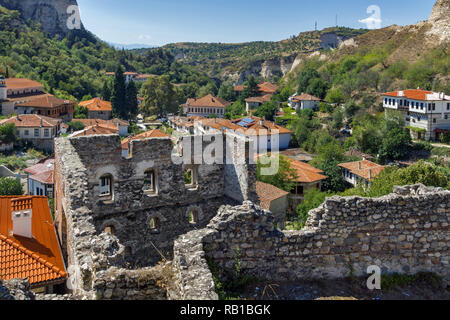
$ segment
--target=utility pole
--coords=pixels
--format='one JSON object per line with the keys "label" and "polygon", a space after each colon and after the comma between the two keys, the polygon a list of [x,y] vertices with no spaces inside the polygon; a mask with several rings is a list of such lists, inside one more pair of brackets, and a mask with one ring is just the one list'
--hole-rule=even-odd
{"label": "utility pole", "polygon": [[338,27],[338,14],[336,14],[336,27]]}
{"label": "utility pole", "polygon": [[317,20],[315,23],[315,31],[317,31]]}

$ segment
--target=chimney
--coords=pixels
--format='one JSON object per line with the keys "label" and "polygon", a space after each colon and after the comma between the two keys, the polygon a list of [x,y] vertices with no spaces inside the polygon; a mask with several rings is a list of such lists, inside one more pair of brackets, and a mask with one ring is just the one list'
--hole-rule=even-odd
{"label": "chimney", "polygon": [[33,238],[32,233],[32,199],[30,198],[28,199],[15,199],[11,200],[11,204],[12,210],[11,217],[13,225],[13,229],[12,232],[14,236],[19,236],[29,238]]}
{"label": "chimney", "polygon": [[265,117],[262,117],[260,120],[260,125],[263,126],[264,126],[265,122]]}
{"label": "chimney", "polygon": [[359,162],[358,163],[359,170],[363,169],[362,168],[362,162],[361,161]]}
{"label": "chimney", "polygon": [[40,121],[40,127],[43,127],[43,120],[41,116]]}

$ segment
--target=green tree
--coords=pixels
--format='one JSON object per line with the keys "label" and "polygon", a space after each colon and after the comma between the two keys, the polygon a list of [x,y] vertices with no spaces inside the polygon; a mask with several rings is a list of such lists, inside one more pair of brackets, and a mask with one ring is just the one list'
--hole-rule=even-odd
{"label": "green tree", "polygon": [[0,195],[3,196],[18,196],[23,195],[23,190],[22,185],[19,179],[8,177],[2,177],[4,178],[0,178]]}
{"label": "green tree", "polygon": [[87,108],[82,106],[76,105],[75,107],[74,114],[74,118],[77,119],[87,119],[88,117],[88,110]]}
{"label": "green tree", "polygon": [[383,140],[382,144],[379,150],[380,160],[384,162],[388,160],[396,160],[404,158],[409,152],[412,142],[411,136],[408,130],[401,128],[393,128],[387,132],[387,134]]}
{"label": "green tree", "polygon": [[306,92],[317,97],[321,99],[324,99],[326,95],[329,88],[329,84],[325,81],[320,78],[314,78],[310,83],[306,90]]}
{"label": "green tree", "polygon": [[78,121],[74,121],[66,123],[73,132],[82,130],[86,127],[85,126],[82,122]]}
{"label": "green tree", "polygon": [[301,72],[300,73],[297,79],[298,79],[298,94],[307,92],[308,88],[312,82],[316,79],[320,79],[320,75],[319,74],[314,68],[308,67]]}
{"label": "green tree", "polygon": [[304,227],[309,216],[309,211],[313,210],[313,209],[317,208],[324,203],[326,197],[331,196],[331,193],[322,192],[318,189],[314,188],[310,188],[305,192],[304,199],[301,204],[297,207],[297,211],[299,219],[299,227],[302,228]]}
{"label": "green tree", "polygon": [[6,144],[12,143],[16,142],[17,139],[16,134],[16,127],[14,123],[9,123],[11,124],[0,125],[0,142]]}
{"label": "green tree", "polygon": [[242,95],[244,99],[250,97],[259,96],[260,93],[259,90],[258,84],[254,76],[251,76],[248,81],[246,87],[243,92]]}
{"label": "green tree", "polygon": [[105,81],[102,90],[102,99],[106,101],[110,101],[111,97],[111,91],[109,83],[109,81]]}
{"label": "green tree", "polygon": [[323,190],[328,191],[340,192],[346,190],[347,184],[343,178],[342,171],[338,165],[346,161],[348,159],[344,156],[342,148],[335,140],[323,146],[319,150],[319,154],[316,158],[311,161],[311,165],[324,171],[324,175],[328,177],[323,183],[322,186]]}
{"label": "green tree", "polygon": [[330,103],[333,103],[338,104],[343,103],[345,99],[343,94],[342,93],[339,89],[331,89],[333,90],[329,90],[327,96],[326,94],[325,100]]}
{"label": "green tree", "polygon": [[112,93],[111,100],[113,114],[119,118],[126,119],[127,115],[126,106],[126,88],[125,79],[122,68],[118,66],[115,74]]}
{"label": "green tree", "polygon": [[218,97],[227,101],[234,101],[236,98],[236,96],[233,85],[229,82],[223,82],[221,85],[218,93]]}
{"label": "green tree", "polygon": [[271,101],[269,102],[263,103],[257,110],[254,114],[258,117],[263,117],[267,120],[272,121],[274,121],[274,117],[278,109],[278,105],[275,101]]}
{"label": "green tree", "polygon": [[144,84],[142,88],[143,96],[144,99],[143,104],[143,109],[147,115],[156,115],[162,117],[170,113],[176,113],[178,109],[178,106],[175,99],[175,91],[173,86],[170,82],[169,76],[166,75],[162,76],[151,76]]}
{"label": "green tree", "polygon": [[126,107],[127,119],[130,120],[134,118],[137,115],[138,111],[137,90],[135,84],[133,80],[130,80],[126,88]]}
{"label": "green tree", "polygon": [[[272,185],[277,187],[285,191],[290,192],[295,187],[298,177],[295,169],[291,168],[291,161],[286,157],[282,155],[276,156],[272,156],[264,155],[263,159],[259,159],[257,165],[257,176],[258,180]],[[269,157],[274,157],[278,157],[279,163],[279,169],[276,174],[270,176],[262,175],[261,169],[264,168],[270,167]],[[272,158],[272,160],[277,160],[274,158]]]}

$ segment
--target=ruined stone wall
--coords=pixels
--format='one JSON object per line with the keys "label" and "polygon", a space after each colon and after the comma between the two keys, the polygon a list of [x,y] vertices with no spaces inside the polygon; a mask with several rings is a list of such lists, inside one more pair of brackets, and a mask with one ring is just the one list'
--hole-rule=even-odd
{"label": "ruined stone wall", "polygon": [[[217,213],[218,208],[225,204],[237,205],[238,201],[226,195],[225,185],[232,184],[245,199],[252,198],[254,187],[248,187],[245,183],[254,184],[256,173],[246,173],[245,170],[255,170],[255,166],[244,163],[236,176],[226,177],[224,163],[205,164],[201,162],[196,167],[198,185],[191,187],[186,187],[184,177],[184,171],[190,164],[183,163],[177,154],[173,154],[173,144],[169,138],[157,138],[132,141],[131,156],[125,160],[121,155],[120,138],[116,135],[55,139],[55,200],[57,229],[61,239],[73,285],[74,292],[96,296],[95,284],[101,272],[113,267],[123,270],[136,269],[154,266],[158,261],[172,259],[173,241],[181,235],[193,230],[204,228]],[[150,168],[156,171],[157,194],[150,194],[144,191],[144,172]],[[112,196],[107,198],[99,196],[99,179],[106,174],[112,175],[113,187]],[[226,139],[226,135],[220,135],[211,140],[204,139],[204,150],[213,143],[215,139]],[[197,222],[189,221],[189,214],[192,210],[197,213]],[[157,219],[158,223],[157,229],[149,227],[152,219]],[[106,228],[113,230],[112,234],[105,232]]]}
{"label": "ruined stone wall", "polygon": [[[405,187],[398,187],[393,194],[375,199],[352,197],[345,198],[337,197],[330,198],[319,208],[311,211],[306,227],[300,231],[280,231],[273,228],[273,215],[249,202],[237,207],[223,207],[206,229],[192,232],[179,238],[175,244],[174,263],[175,273],[179,280],[179,297],[183,299],[196,298],[200,293],[198,288],[203,288],[202,295],[212,296],[210,278],[207,274],[206,256],[211,257],[214,261],[225,269],[232,270],[234,259],[238,255],[244,272],[259,278],[281,281],[287,280],[330,279],[348,277],[352,271],[355,276],[364,276],[369,265],[377,265],[386,273],[414,274],[420,272],[433,272],[441,276],[448,283],[450,275],[449,260],[450,230],[449,226],[450,214],[450,192],[436,188],[427,188],[421,185]],[[196,274],[203,273],[203,277],[186,277],[186,273],[193,270]],[[189,259],[190,255],[198,258]]]}

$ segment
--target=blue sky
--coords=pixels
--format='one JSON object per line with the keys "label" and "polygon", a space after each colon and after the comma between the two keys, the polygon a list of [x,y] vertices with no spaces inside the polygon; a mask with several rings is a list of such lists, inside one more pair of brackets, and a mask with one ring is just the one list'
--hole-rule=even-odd
{"label": "blue sky", "polygon": [[338,16],[338,25],[359,28],[367,26],[358,21],[370,17],[365,10],[371,5],[378,5],[381,10],[382,27],[394,24],[403,25],[412,24],[428,19],[435,0],[285,0],[151,0],[78,0],[82,20],[86,28],[104,40],[122,44],[142,44],[161,45],[177,42],[211,42],[234,43],[259,40],[274,41],[285,39],[304,31],[313,30],[316,20],[320,29],[335,25],[336,13]]}

